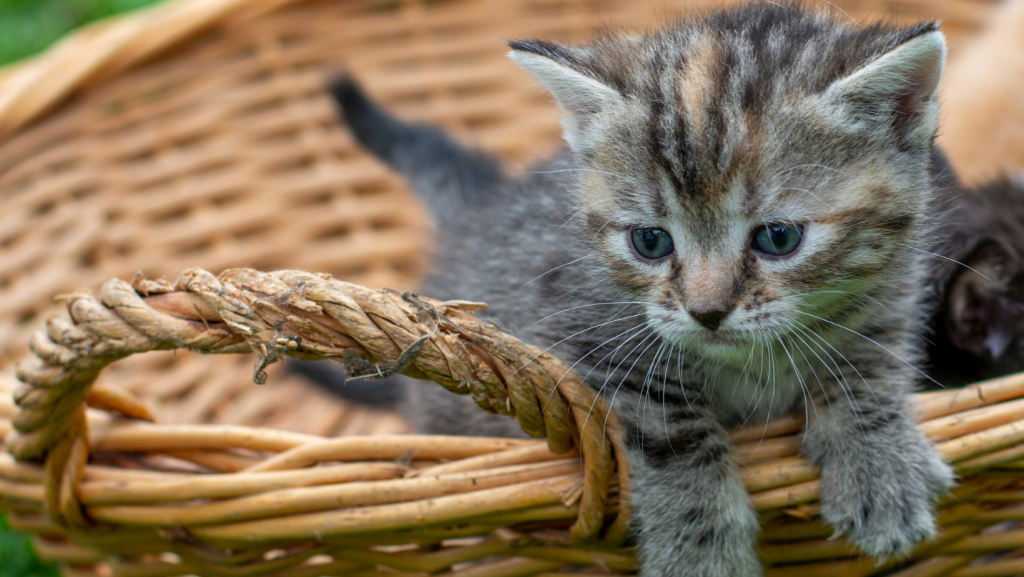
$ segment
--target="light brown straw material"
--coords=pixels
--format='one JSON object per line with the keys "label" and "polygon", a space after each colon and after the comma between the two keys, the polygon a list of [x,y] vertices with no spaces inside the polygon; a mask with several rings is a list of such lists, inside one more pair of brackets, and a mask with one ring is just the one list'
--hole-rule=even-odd
{"label": "light brown straw material", "polygon": [[[170,0],[155,8],[101,23],[68,38],[42,57],[0,71],[0,251],[0,357],[8,371],[55,308],[51,297],[143,270],[149,278],[172,277],[187,267],[317,270],[361,285],[413,289],[424,271],[429,225],[400,180],[362,152],[339,124],[323,87],[328,74],[345,66],[362,79],[374,97],[404,118],[429,121],[519,167],[550,149],[559,137],[558,112],[535,83],[508,61],[503,38],[536,37],[559,41],[582,40],[603,24],[635,29],[724,2],[709,0],[431,0]],[[590,461],[548,451],[548,443],[446,440],[439,446],[390,436],[408,430],[395,416],[350,407],[268,366],[268,387],[253,386],[248,355],[199,355],[170,350],[127,357],[105,369],[99,382],[64,381],[77,401],[36,391],[21,400],[53,409],[17,418],[13,380],[0,372],[0,435],[21,435],[22,448],[46,447],[46,427],[68,432],[47,454],[46,465],[0,459],[0,502],[15,527],[35,534],[40,556],[60,563],[65,575],[376,575],[384,565],[402,574],[521,575],[630,571],[630,551],[575,548],[567,530],[586,508],[595,520],[594,493],[605,498],[606,520],[621,519],[616,476],[599,492],[583,482]],[[1014,409],[999,404],[1021,398],[1017,378],[958,396],[928,395],[920,405],[945,455],[955,459],[965,481],[942,511],[945,544],[1021,518],[1019,476],[1024,465]],[[797,457],[802,419],[788,416],[735,433],[736,453],[764,521],[763,554],[771,575],[867,575],[887,569],[853,555],[816,517],[817,473]],[[999,2],[994,0],[837,0],[820,6],[855,19],[941,20],[954,58]],[[1002,559],[972,547],[941,554],[920,549],[911,570],[921,575],[1019,569],[1011,555]],[[239,529],[306,532],[303,539],[222,539],[216,533]],[[509,392],[507,411],[524,401],[503,381],[474,393],[489,406]],[[189,517],[196,526],[119,524],[125,515],[145,512],[149,520]],[[551,434],[559,426],[545,413],[524,418],[533,433]],[[387,528],[365,533],[349,513]],[[355,434],[373,435],[365,444],[329,440]],[[340,533],[324,535],[325,515]],[[156,295],[143,298],[154,311],[161,307]],[[937,421],[963,412],[964,421]],[[495,364],[494,375],[513,365]]]}
{"label": "light brown straw material", "polygon": [[[630,549],[617,549],[628,529],[628,468],[622,454],[622,430],[601,400],[558,360],[505,334],[471,314],[485,306],[461,301],[442,302],[389,290],[375,290],[300,271],[228,270],[218,276],[193,268],[172,284],[141,278],[108,281],[96,297],[84,291],[64,297],[72,322],[54,319],[30,343],[36,356],[19,366],[18,377],[26,383],[0,411],[13,427],[6,446],[15,458],[0,459],[0,496],[13,510],[12,523],[45,535],[72,535],[77,545],[62,547],[46,541],[41,550],[53,559],[93,564],[112,554],[137,559],[116,565],[123,575],[219,573],[229,566],[255,574],[317,574],[319,562],[331,563],[331,574],[354,575],[381,565],[402,572],[434,572],[472,561],[479,574],[533,574],[568,567],[596,566],[625,571],[635,568]],[[407,435],[335,438],[237,426],[153,424],[150,409],[125,391],[92,385],[104,366],[129,355],[174,347],[209,353],[255,353],[254,380],[264,382],[266,366],[286,355],[343,360],[351,373],[399,371],[435,381],[458,394],[470,394],[483,409],[517,418],[524,431],[548,441]],[[940,508],[941,536],[920,546],[901,575],[936,575],[984,555],[1024,547],[1024,533],[986,530],[1008,521],[1024,521],[1024,453],[1024,374],[954,390],[921,394],[914,399],[921,429],[964,477]],[[901,564],[862,559],[847,541],[827,539],[832,531],[817,518],[818,468],[799,455],[800,416],[747,426],[732,433],[741,477],[764,521],[761,554],[770,575],[870,575]],[[243,467],[216,468],[215,455],[245,459]],[[145,555],[173,551],[175,561]]]}

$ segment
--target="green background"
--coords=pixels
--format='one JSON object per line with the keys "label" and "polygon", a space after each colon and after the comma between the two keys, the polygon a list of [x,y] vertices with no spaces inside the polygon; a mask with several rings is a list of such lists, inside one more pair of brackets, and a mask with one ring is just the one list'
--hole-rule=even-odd
{"label": "green background", "polygon": [[0,65],[15,61],[43,50],[61,36],[76,27],[88,22],[155,3],[156,0],[0,0]]}
{"label": "green background", "polygon": [[[155,3],[159,0],[0,0],[0,66],[28,57],[45,49],[63,35],[77,27],[92,21]],[[42,564],[35,556],[27,538],[10,530],[4,517],[0,514],[0,577],[57,577],[59,573],[56,568]]]}
{"label": "green background", "polygon": [[59,571],[55,568],[41,563],[36,557],[27,537],[9,530],[6,519],[0,514],[0,577],[56,577],[60,575]]}

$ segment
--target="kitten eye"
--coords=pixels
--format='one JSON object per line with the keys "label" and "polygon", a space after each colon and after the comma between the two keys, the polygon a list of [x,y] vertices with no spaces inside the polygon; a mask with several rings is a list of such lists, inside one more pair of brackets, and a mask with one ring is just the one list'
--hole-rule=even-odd
{"label": "kitten eye", "polygon": [[792,253],[798,246],[802,238],[802,230],[798,227],[781,224],[770,224],[755,230],[752,244],[754,249],[765,254],[775,256],[783,256]]}
{"label": "kitten eye", "polygon": [[646,258],[654,260],[662,258],[670,254],[674,251],[674,244],[669,234],[665,231],[661,229],[651,228],[640,228],[631,230],[632,241],[635,248],[639,254]]}

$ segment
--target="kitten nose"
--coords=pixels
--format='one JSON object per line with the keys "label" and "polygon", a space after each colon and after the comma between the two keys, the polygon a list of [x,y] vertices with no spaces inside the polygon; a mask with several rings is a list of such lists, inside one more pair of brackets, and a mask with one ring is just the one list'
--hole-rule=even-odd
{"label": "kitten nose", "polygon": [[723,318],[731,312],[732,307],[727,309],[723,308],[711,308],[707,309],[699,308],[694,308],[688,309],[688,312],[696,321],[709,330],[714,331],[719,327]]}

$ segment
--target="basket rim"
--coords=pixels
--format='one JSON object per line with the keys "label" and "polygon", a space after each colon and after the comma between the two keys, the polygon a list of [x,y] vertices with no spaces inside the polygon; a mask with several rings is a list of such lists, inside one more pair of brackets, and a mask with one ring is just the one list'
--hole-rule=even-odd
{"label": "basket rim", "polygon": [[[308,0],[164,0],[156,4],[94,22],[69,32],[44,51],[28,58],[0,67],[0,144],[9,140],[24,128],[39,120],[77,92],[100,84],[136,66],[147,62],[211,27],[248,20]],[[983,22],[1000,21],[999,17],[982,17]],[[1004,10],[1012,10],[1012,2]]]}
{"label": "basket rim", "polygon": [[115,77],[120,73],[151,60],[169,49],[181,44],[210,27],[254,18],[305,0],[167,0],[124,14],[110,17],[89,24],[68,33],[43,52],[0,68],[0,143],[7,141],[23,128],[40,119],[75,93]]}

